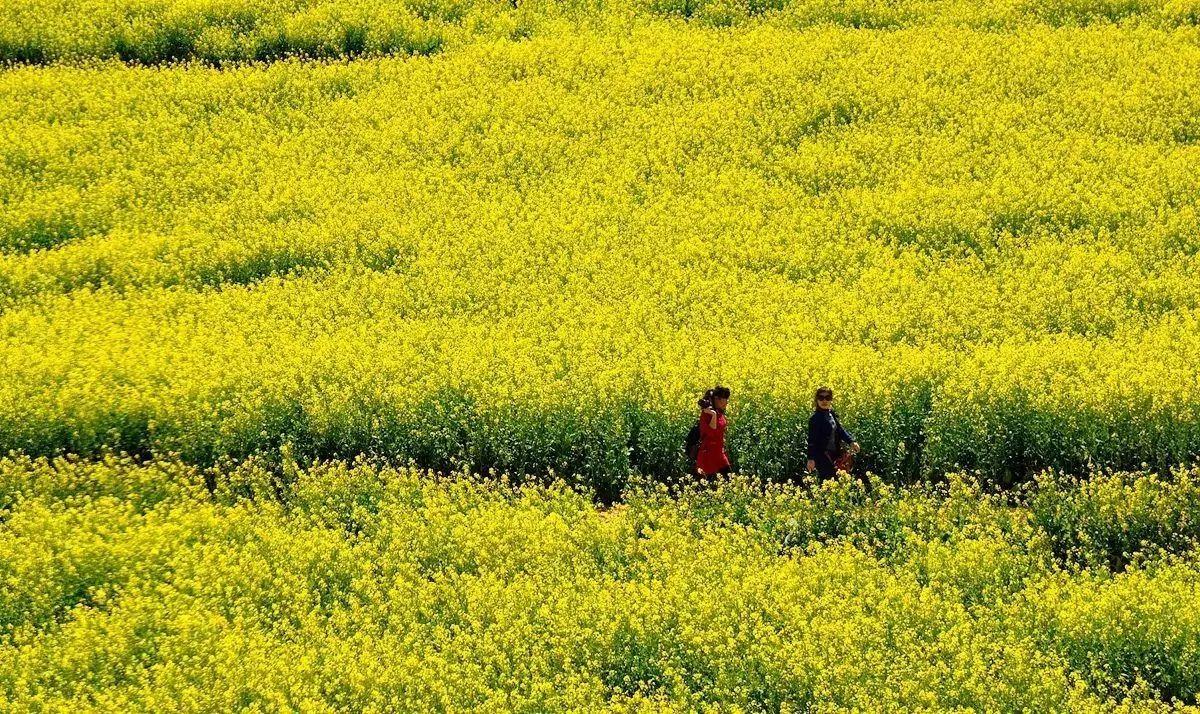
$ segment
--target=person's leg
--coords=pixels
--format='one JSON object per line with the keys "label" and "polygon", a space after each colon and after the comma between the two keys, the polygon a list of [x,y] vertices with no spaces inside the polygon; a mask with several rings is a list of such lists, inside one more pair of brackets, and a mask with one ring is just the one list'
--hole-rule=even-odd
{"label": "person's leg", "polygon": [[698,477],[697,481],[704,491],[715,491],[719,486],[724,477],[731,473],[730,467],[724,467],[716,471]]}
{"label": "person's leg", "polygon": [[670,485],[669,490],[672,496],[676,496],[689,484],[696,484],[704,481],[707,477],[701,474],[696,462],[692,462],[686,473],[685,477],[677,479]]}
{"label": "person's leg", "polygon": [[713,487],[716,488],[723,482],[728,482],[729,477],[732,473],[732,468],[729,466],[725,466],[719,470],[714,476],[713,483]]}
{"label": "person's leg", "polygon": [[732,472],[728,466],[719,469],[708,475],[705,480],[707,487],[711,490],[716,490],[721,482]]}
{"label": "person's leg", "polygon": [[824,454],[820,454],[815,460],[817,471],[822,480],[828,478],[832,478],[836,476],[836,468],[830,458]]}

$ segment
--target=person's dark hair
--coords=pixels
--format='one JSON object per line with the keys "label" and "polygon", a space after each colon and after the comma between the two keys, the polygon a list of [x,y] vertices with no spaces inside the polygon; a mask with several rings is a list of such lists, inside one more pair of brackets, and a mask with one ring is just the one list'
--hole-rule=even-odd
{"label": "person's dark hair", "polygon": [[730,395],[730,389],[719,385],[711,389],[708,389],[698,403],[701,409],[715,408],[714,399],[719,398],[729,399]]}
{"label": "person's dark hair", "polygon": [[818,401],[822,395],[827,395],[831,400],[834,396],[833,391],[829,386],[821,386],[814,392],[813,403],[814,410],[819,409],[820,407]]}

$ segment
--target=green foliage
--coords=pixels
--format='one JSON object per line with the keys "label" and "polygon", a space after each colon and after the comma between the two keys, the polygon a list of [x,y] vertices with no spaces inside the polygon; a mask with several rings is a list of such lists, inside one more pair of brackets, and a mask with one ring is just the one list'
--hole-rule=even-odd
{"label": "green foliage", "polygon": [[1156,555],[1189,553],[1200,541],[1200,485],[1197,470],[1176,469],[1170,475],[1115,473],[1093,474],[1085,478],[1045,473],[1038,477],[1029,502],[1034,524],[1050,536],[1057,557],[1067,563],[1090,567],[1105,566],[1114,571],[1124,570],[1135,558]]}

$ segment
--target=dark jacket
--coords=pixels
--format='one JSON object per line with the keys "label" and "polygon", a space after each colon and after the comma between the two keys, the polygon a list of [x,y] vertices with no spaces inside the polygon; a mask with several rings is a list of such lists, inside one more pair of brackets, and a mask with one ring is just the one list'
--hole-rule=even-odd
{"label": "dark jacket", "polygon": [[810,416],[808,428],[807,458],[814,461],[824,456],[829,448],[835,434],[844,443],[854,443],[855,439],[842,425],[836,414],[832,409],[827,411],[818,409]]}

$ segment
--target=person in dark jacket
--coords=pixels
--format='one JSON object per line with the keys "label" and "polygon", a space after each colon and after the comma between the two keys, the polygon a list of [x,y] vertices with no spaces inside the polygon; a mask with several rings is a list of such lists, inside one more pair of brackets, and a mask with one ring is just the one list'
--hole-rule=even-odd
{"label": "person in dark jacket", "polygon": [[837,475],[833,458],[836,453],[840,442],[844,442],[852,453],[858,454],[860,447],[853,436],[842,425],[832,408],[833,392],[831,388],[823,386],[816,390],[814,397],[814,411],[809,420],[807,442],[807,472],[817,471],[823,479]]}

